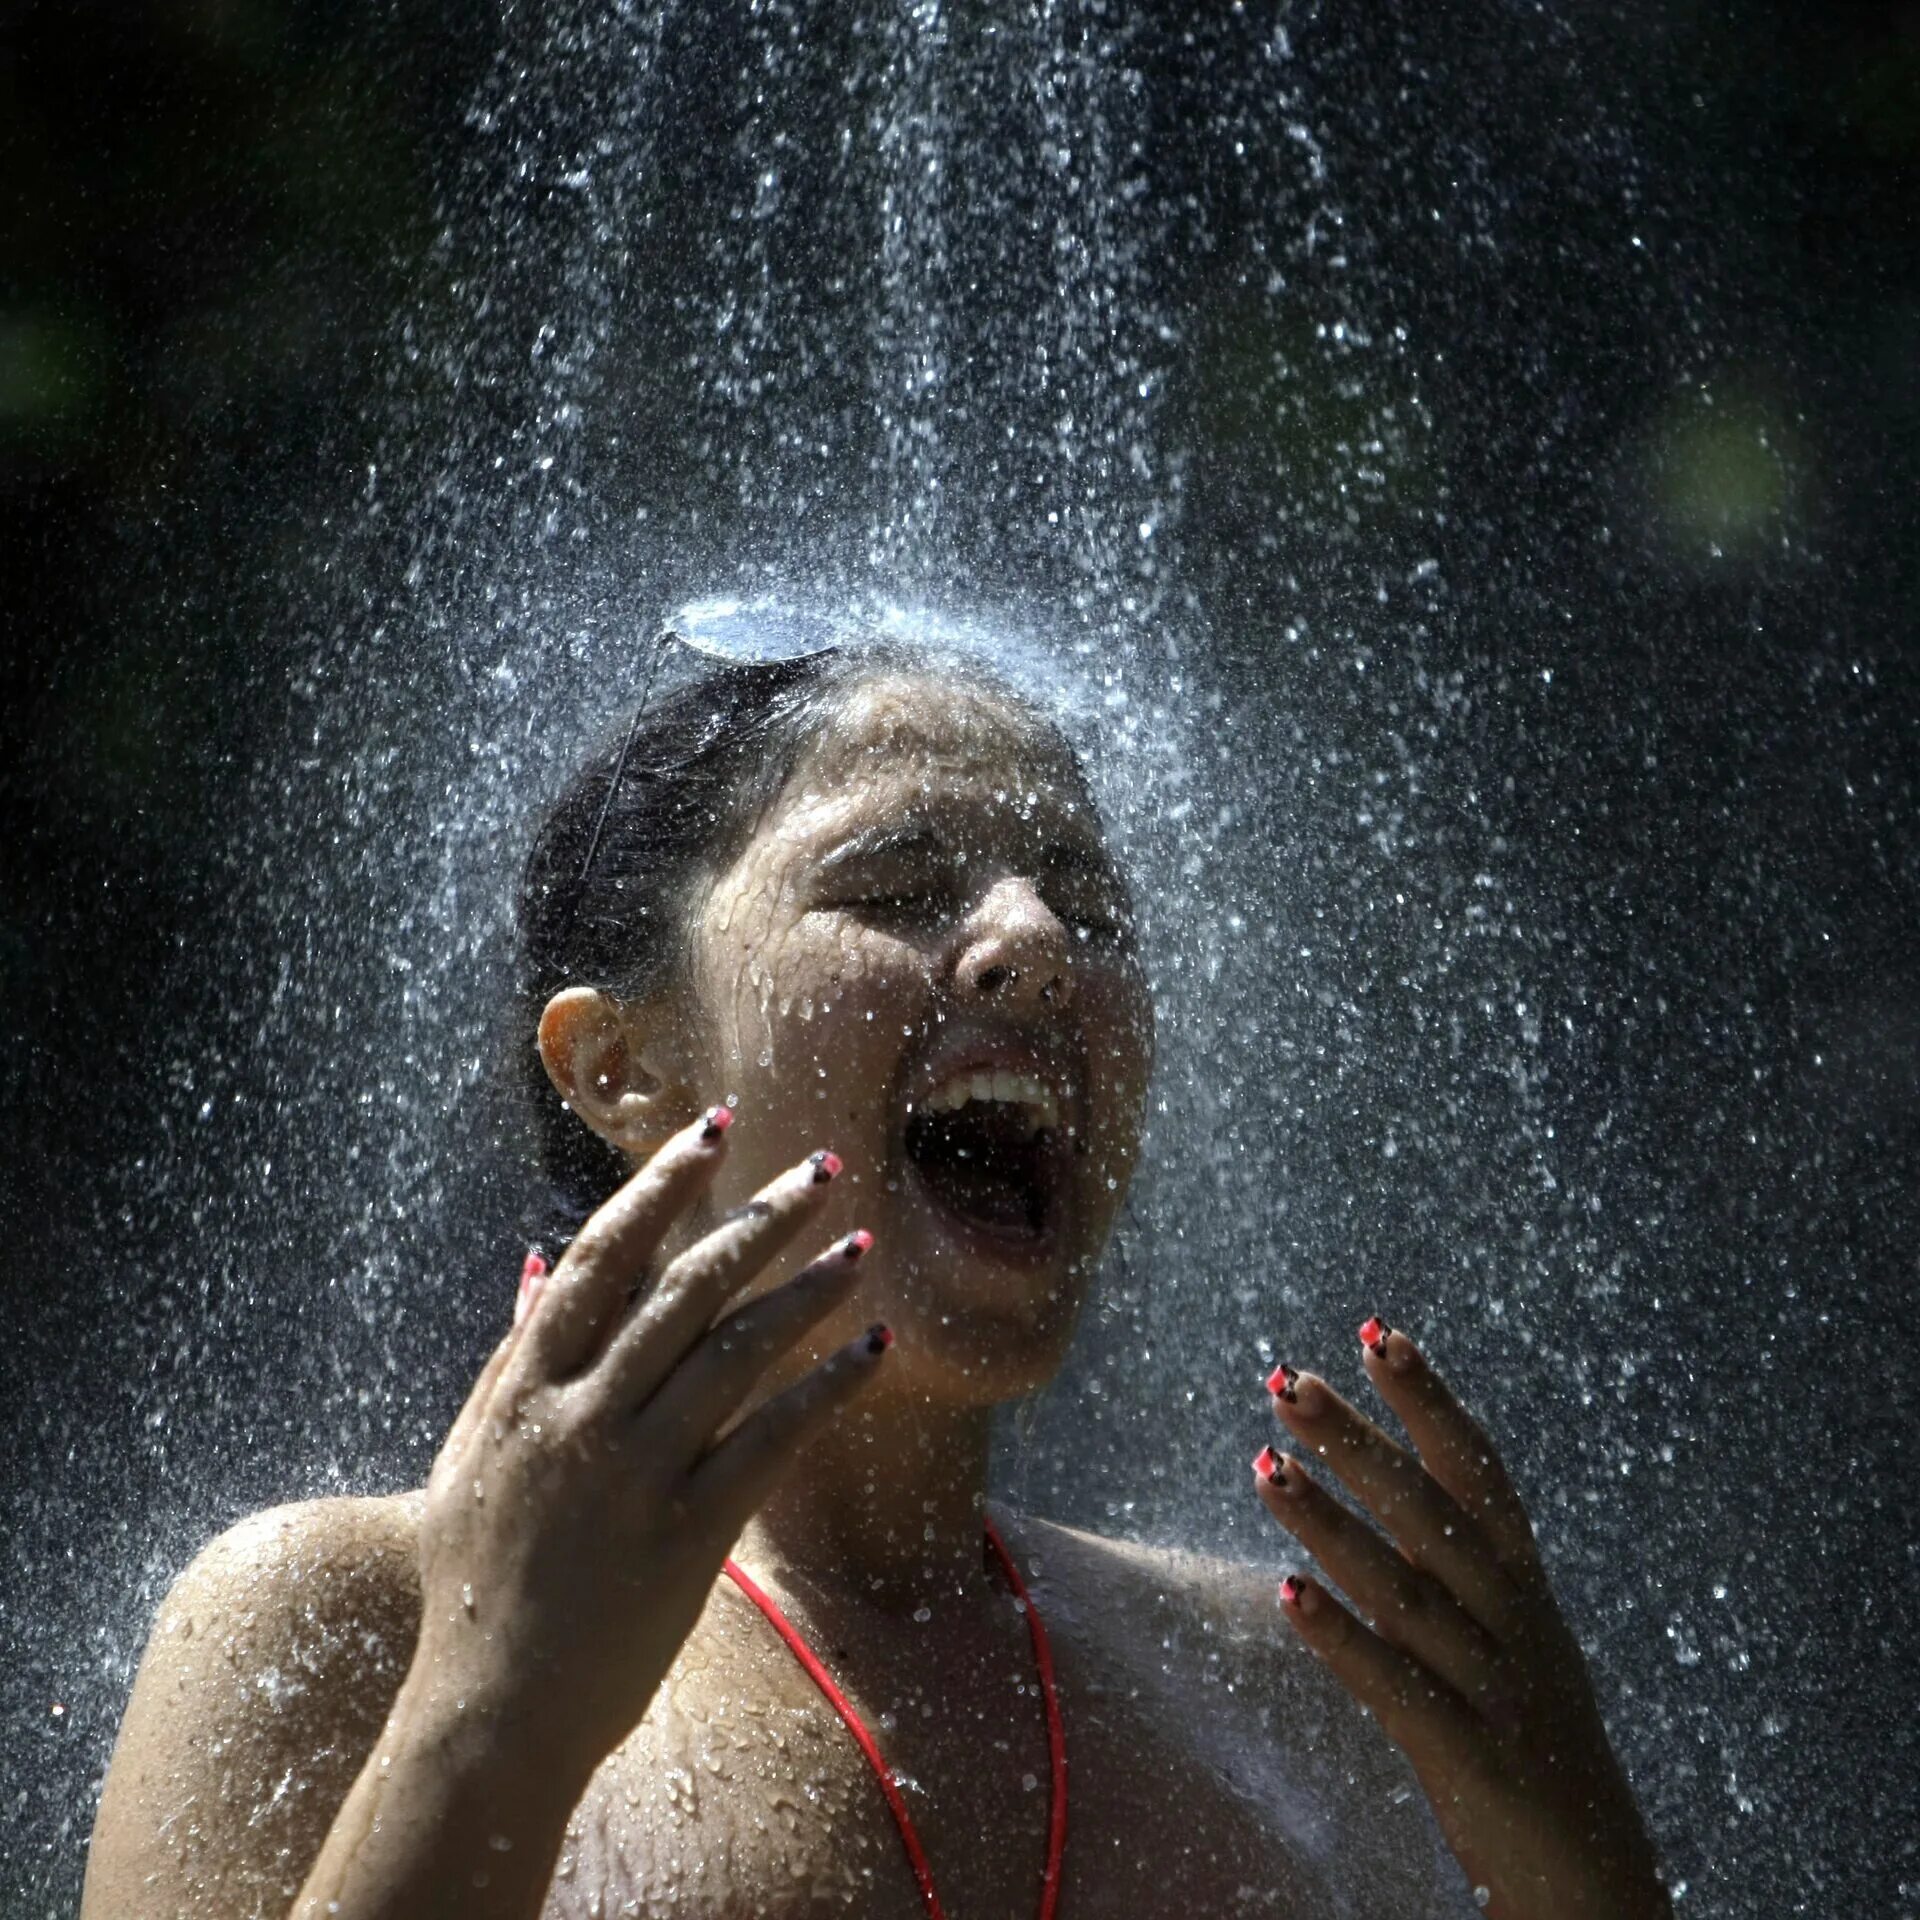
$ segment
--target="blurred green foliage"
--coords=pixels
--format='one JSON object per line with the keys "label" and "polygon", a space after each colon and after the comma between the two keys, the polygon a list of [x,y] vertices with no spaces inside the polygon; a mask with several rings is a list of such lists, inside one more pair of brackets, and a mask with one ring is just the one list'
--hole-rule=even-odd
{"label": "blurred green foliage", "polygon": [[1661,531],[1678,547],[1719,555],[1778,534],[1793,502],[1793,433],[1780,407],[1768,405],[1754,395],[1736,392],[1722,397],[1710,393],[1688,398],[1658,424],[1652,490]]}
{"label": "blurred green foliage", "polygon": [[0,317],[0,431],[80,432],[100,402],[105,384],[100,327],[60,316],[22,310]]}

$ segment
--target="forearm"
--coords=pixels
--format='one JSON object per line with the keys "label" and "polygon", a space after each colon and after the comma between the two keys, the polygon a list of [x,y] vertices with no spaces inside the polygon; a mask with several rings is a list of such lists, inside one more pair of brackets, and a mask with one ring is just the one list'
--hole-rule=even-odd
{"label": "forearm", "polygon": [[566,1826],[591,1770],[556,1763],[544,1742],[508,1708],[438,1698],[411,1676],[402,1688],[379,1740],[347,1797],[291,1911],[295,1920],[538,1920],[552,1878]]}

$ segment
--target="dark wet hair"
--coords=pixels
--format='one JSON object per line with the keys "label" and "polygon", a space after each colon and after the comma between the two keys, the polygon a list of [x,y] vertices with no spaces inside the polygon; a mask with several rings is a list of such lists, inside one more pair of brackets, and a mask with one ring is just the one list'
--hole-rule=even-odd
{"label": "dark wet hair", "polygon": [[805,748],[825,731],[858,685],[886,674],[963,678],[1029,715],[1059,747],[1078,787],[1086,791],[1078,757],[1051,720],[973,661],[962,662],[888,646],[866,646],[763,665],[728,666],[648,702],[630,739],[625,727],[583,765],[542,821],[526,864],[519,901],[519,954],[514,1043],[548,1197],[531,1228],[551,1252],[622,1182],[628,1169],[621,1155],[567,1109],[551,1085],[532,1040],[546,1001],[570,985],[590,985],[626,998],[672,987],[683,977],[690,910],[701,887],[737,854],[786,783]]}

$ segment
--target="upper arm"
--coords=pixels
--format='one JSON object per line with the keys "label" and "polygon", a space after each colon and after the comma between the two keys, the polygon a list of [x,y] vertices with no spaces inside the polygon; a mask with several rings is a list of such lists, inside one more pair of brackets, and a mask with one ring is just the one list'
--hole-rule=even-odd
{"label": "upper arm", "polygon": [[382,1726],[409,1664],[418,1630],[418,1573],[402,1501],[327,1500],[274,1509],[244,1521],[212,1542],[181,1575],[156,1616],[108,1770],[89,1855],[81,1920],[168,1920],[179,1914],[198,1920],[283,1920]]}

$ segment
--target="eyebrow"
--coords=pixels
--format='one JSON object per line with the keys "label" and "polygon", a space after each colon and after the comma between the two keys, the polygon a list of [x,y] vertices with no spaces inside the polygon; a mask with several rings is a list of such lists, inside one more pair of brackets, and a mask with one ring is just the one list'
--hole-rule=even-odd
{"label": "eyebrow", "polygon": [[831,875],[866,860],[889,857],[906,858],[935,858],[945,850],[926,821],[912,819],[865,829],[845,839],[818,859],[815,866],[822,875]]}
{"label": "eyebrow", "polygon": [[[912,817],[862,830],[843,840],[818,859],[815,870],[823,876],[832,876],[868,860],[897,859],[905,862],[936,861],[949,857],[951,849],[926,819]],[[1039,851],[1040,864],[1049,871],[1087,874],[1107,879],[1115,876],[1114,866],[1104,850],[1078,834],[1070,838],[1048,840]]]}

